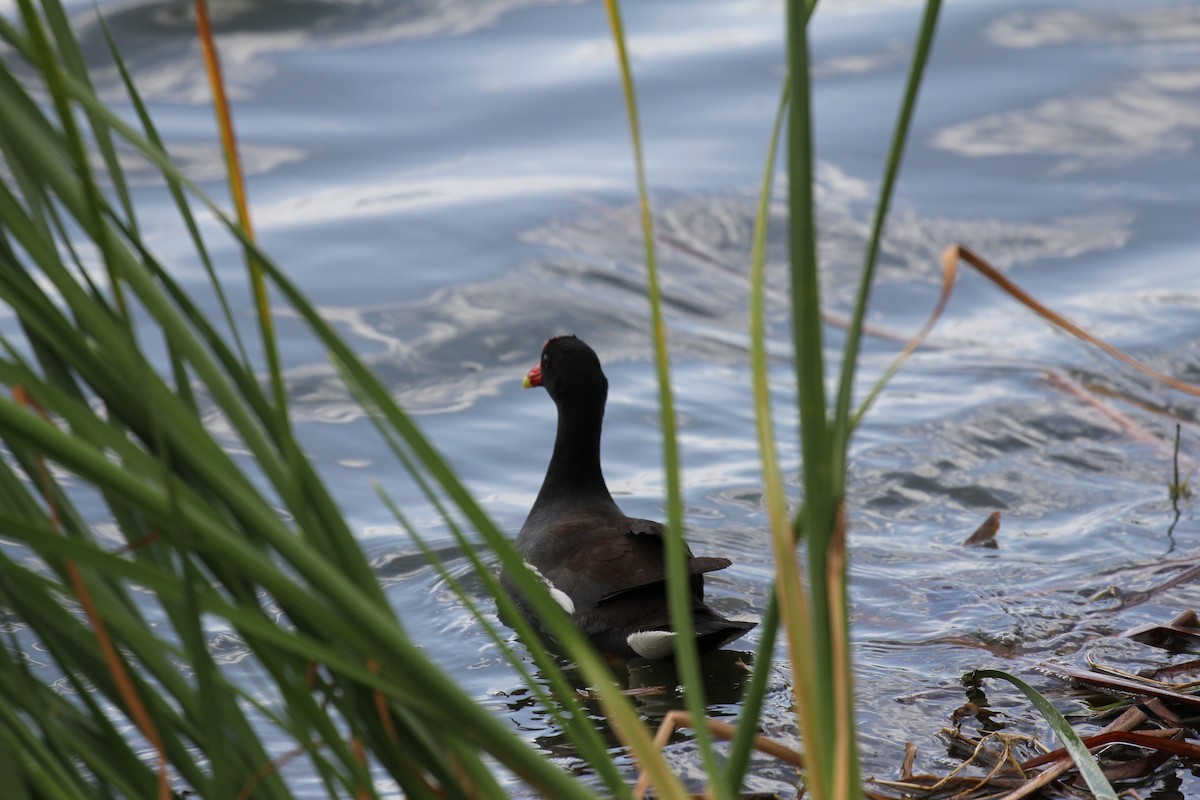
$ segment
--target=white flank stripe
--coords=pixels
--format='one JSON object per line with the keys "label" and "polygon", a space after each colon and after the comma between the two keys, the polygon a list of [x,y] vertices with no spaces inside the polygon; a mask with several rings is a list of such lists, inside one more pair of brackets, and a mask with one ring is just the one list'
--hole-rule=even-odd
{"label": "white flank stripe", "polygon": [[570,597],[560,590],[554,587],[547,581],[547,585],[551,596],[569,615],[575,614],[575,607]]}
{"label": "white flank stripe", "polygon": [[547,588],[551,597],[571,616],[575,613],[575,607],[571,598],[565,593],[555,587],[538,569],[528,562],[524,562],[525,566],[539,579],[542,581]]}

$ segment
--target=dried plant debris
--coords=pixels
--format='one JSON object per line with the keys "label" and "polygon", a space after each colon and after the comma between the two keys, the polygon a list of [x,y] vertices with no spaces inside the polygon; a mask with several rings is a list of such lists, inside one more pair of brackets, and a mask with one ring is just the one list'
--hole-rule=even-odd
{"label": "dried plant debris", "polygon": [[962,543],[966,546],[972,546],[997,547],[996,537],[999,532],[1001,523],[1001,513],[997,511],[989,515],[979,527]]}
{"label": "dried plant debris", "polygon": [[[1191,610],[1165,624],[1145,625],[1100,641],[1078,657],[1079,663],[1055,663],[1039,666],[1040,673],[1069,682],[1077,692],[1078,707],[1087,711],[1067,714],[1082,743],[1096,757],[1106,779],[1113,784],[1136,782],[1143,792],[1156,773],[1173,775],[1183,762],[1200,759],[1200,683],[1200,619]],[[950,756],[961,763],[944,776],[912,774],[916,748],[909,742],[897,780],[874,779],[865,792],[873,800],[942,800],[1017,800],[1021,798],[1076,798],[1093,796],[1083,783],[1072,759],[1064,749],[1052,749],[1033,736],[999,730],[978,687],[969,687],[970,701],[953,715],[954,726],[939,732]],[[978,720],[977,731],[965,732],[967,720]]]}

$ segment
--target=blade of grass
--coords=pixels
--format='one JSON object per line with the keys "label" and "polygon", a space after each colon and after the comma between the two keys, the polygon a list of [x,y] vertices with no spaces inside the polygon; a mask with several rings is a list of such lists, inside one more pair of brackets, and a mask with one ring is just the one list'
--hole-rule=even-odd
{"label": "blade of grass", "polygon": [[[808,22],[813,7],[799,0],[787,3],[787,62],[791,93],[787,132],[788,206],[788,236],[794,347],[803,468],[804,505],[794,524],[806,533],[810,593],[806,599],[797,578],[787,574],[796,567],[790,547],[784,556],[781,543],[776,543],[781,619],[792,628],[788,641],[804,641],[802,646],[791,645],[789,654],[796,671],[795,685],[796,707],[807,755],[806,776],[814,798],[830,798],[839,765],[834,762],[834,748],[822,744],[834,726],[831,619],[829,615],[826,564],[836,502],[830,457],[829,422],[826,415],[825,376],[814,197],[813,123],[808,45]],[[807,609],[802,605],[805,599],[812,605]],[[793,609],[798,619],[789,617]]]}
{"label": "blade of grass", "polygon": [[[397,521],[408,533],[445,582],[449,585],[492,640],[560,727],[569,735],[582,757],[595,768],[614,796],[623,796],[628,790],[607,753],[604,743],[588,719],[586,712],[579,703],[576,692],[567,682],[562,672],[545,651],[494,575],[491,567],[483,562],[432,488],[411,464],[410,471],[418,479],[422,489],[450,528],[460,548],[498,606],[502,617],[513,621],[529,645],[529,652],[557,697],[557,702],[544,690],[519,657],[508,648],[496,628],[461,585],[449,572],[441,560],[395,502],[378,486],[376,490]],[[397,457],[405,461],[410,459],[397,442],[385,435]],[[558,709],[560,702],[564,707],[563,712]]]}
{"label": "blade of grass", "polygon": [[895,125],[877,200],[851,323],[847,328],[834,423],[833,441],[835,463],[832,471],[837,495],[844,495],[845,462],[849,439],[853,429],[851,409],[862,334],[880,248],[895,186],[901,167],[921,86],[932,48],[942,0],[927,0],[908,73],[903,96]]}
{"label": "blade of grass", "polygon": [[[647,279],[647,295],[650,306],[663,442],[663,454],[667,495],[667,528],[666,543],[667,587],[672,628],[675,632],[674,655],[683,683],[687,708],[696,719],[703,718],[706,708],[702,674],[693,630],[691,583],[687,570],[683,523],[680,465],[677,440],[677,421],[670,377],[669,353],[656,254],[654,226],[646,176],[639,114],[619,0],[604,0],[615,48],[632,143]],[[695,729],[695,739],[713,795],[720,800],[733,795],[717,762],[711,736],[703,725]]]}
{"label": "blade of grass", "polygon": [[[489,714],[481,711],[467,698],[450,702],[442,682],[431,679],[432,674],[419,657],[395,657],[388,663],[403,664],[406,681],[395,683],[398,674],[395,667],[380,675],[346,658],[344,654],[320,641],[279,627],[272,620],[232,605],[204,586],[197,597],[205,612],[218,615],[254,635],[261,642],[269,642],[305,659],[314,659],[348,678],[372,687],[393,700],[417,708],[442,720],[441,724],[476,742],[495,736],[493,747],[497,756],[516,772],[556,797],[581,797],[587,794],[556,766],[544,761]],[[12,526],[0,513],[0,523],[14,530],[14,536],[47,554],[92,565],[105,574],[119,575],[151,589],[171,602],[178,602],[183,591],[174,575],[105,553],[86,543],[33,533],[26,536],[23,526]]]}
{"label": "blade of grass", "polygon": [[[165,170],[163,176],[205,272],[225,320],[230,335],[243,364],[248,367],[251,363],[232,313],[227,294],[219,281],[210,254],[186,199],[181,182]],[[113,60],[148,141],[164,159],[168,158],[165,146],[121,55],[104,16],[97,7],[96,12],[98,21]],[[129,239],[136,242],[139,238],[135,229]],[[103,119],[101,115],[92,110],[92,116]]]}
{"label": "blade of grass", "polygon": [[891,379],[899,370],[905,362],[923,343],[938,321],[947,306],[956,282],[957,272],[957,260],[942,259],[942,283],[937,302],[920,329],[908,341],[871,388],[851,417],[849,432],[853,433]]}
{"label": "blade of grass", "polygon": [[968,674],[963,680],[973,682],[986,678],[992,678],[1006,680],[1020,690],[1034,705],[1042,715],[1071,757],[1091,792],[1097,800],[1117,800],[1117,794],[1104,775],[1098,762],[1087,749],[1075,731],[1058,710],[1048,700],[1029,684],[1017,677],[1001,670],[983,669]]}
{"label": "blade of grass", "polygon": [[751,754],[755,748],[755,740],[773,666],[773,657],[780,621],[778,594],[773,592],[759,627],[762,631],[760,643],[754,659],[750,683],[743,696],[738,728],[728,753],[725,768],[730,785],[741,788],[749,765]]}
{"label": "blade of grass", "polygon": [[[778,460],[772,416],[768,369],[765,291],[766,243],[778,146],[781,139],[791,92],[791,79],[785,77],[768,148],[768,153],[760,190],[751,247],[749,313],[752,383],[762,476],[776,569],[775,588],[763,623],[764,637],[755,664],[755,673],[746,695],[742,722],[730,756],[729,773],[734,785],[739,785],[748,763],[773,653],[774,627],[782,620],[797,681],[797,713],[802,716],[812,714],[813,704],[799,701],[799,686],[805,675],[814,675],[815,665],[805,631],[811,627],[810,611],[797,564],[795,551],[796,537],[789,517]],[[815,720],[809,719],[807,725],[816,725]]]}
{"label": "blade of grass", "polygon": [[[282,272],[260,253],[261,262],[269,278],[328,350],[334,363],[362,388],[363,396],[405,442],[420,465],[436,482],[499,556],[505,568],[519,574],[523,571],[522,560],[510,543],[496,528],[443,459],[393,400],[387,389],[370,373]],[[549,623],[556,638],[568,646],[570,653],[599,694],[605,712],[623,740],[639,758],[649,760],[660,792],[665,796],[683,797],[682,787],[657,756],[650,736],[638,720],[628,700],[617,691],[608,670],[565,617],[542,585],[536,585],[525,590],[530,599],[537,601],[536,609]]]}
{"label": "blade of grass", "polygon": [[[129,677],[129,670],[125,660],[114,645],[103,617],[99,613],[80,571],[73,562],[66,562],[66,568],[72,589],[77,600],[81,603],[97,642],[125,705],[126,711],[156,752],[159,778],[157,792],[159,800],[166,800],[171,796],[167,777],[167,760],[163,743],[157,728]],[[39,463],[38,477],[51,521],[57,527],[58,513],[49,483],[49,477],[44,463]],[[28,406],[35,405],[23,391],[16,395],[18,404]],[[37,408],[45,418],[45,411]]]}
{"label": "blade of grass", "polygon": [[[85,592],[83,579],[72,564],[67,564],[72,584],[86,608],[106,653],[108,661],[127,704],[131,706],[135,720],[159,753],[160,761],[158,794],[163,797],[168,793],[163,751],[156,732],[127,680],[122,678],[124,665],[115,655],[102,622],[94,609],[90,597]],[[109,137],[110,131],[99,114],[89,113],[96,139],[104,156],[109,175],[115,185],[129,221],[128,226],[136,239],[136,223],[123,175],[117,167],[115,153]],[[86,71],[64,14],[58,4],[50,3],[45,6],[50,24],[68,67],[79,81],[90,90]],[[103,260],[110,268],[110,284],[123,319],[129,319],[120,274],[111,270],[121,262],[108,256]],[[99,201],[99,191],[90,179],[84,182],[88,188],[89,212],[96,221],[104,209]],[[144,411],[153,429],[159,430],[159,416],[153,407],[144,406]],[[139,362],[139,374],[143,377],[134,384],[144,386],[149,366]],[[87,158],[82,158],[78,172],[86,178],[90,173],[85,164]],[[126,322],[127,336],[134,337],[133,327]],[[79,272],[86,280],[88,272],[79,264]],[[99,299],[99,293],[93,286],[92,293]],[[101,242],[111,242],[110,237],[104,237]],[[223,737],[215,737],[214,742],[223,741]],[[193,659],[205,663],[207,659]],[[167,455],[160,452],[160,459]],[[83,151],[82,144],[77,149]]]}

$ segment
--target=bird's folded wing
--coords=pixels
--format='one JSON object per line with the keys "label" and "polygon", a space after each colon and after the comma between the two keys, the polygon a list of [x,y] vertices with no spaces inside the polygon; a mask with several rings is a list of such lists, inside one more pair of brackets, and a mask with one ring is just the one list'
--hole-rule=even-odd
{"label": "bird's folded wing", "polygon": [[[562,519],[552,527],[551,537],[557,544],[554,562],[540,565],[542,571],[554,586],[571,597],[577,609],[583,610],[630,591],[665,581],[665,547],[663,526],[653,521],[619,517],[581,519],[572,515]],[[701,574],[727,568],[731,563],[730,559],[715,557],[693,557],[688,549],[688,572],[693,578],[693,593],[699,600],[703,595]]]}

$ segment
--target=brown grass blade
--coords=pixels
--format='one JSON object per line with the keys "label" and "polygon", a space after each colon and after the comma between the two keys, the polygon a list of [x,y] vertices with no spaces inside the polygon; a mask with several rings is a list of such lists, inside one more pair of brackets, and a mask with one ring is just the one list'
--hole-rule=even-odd
{"label": "brown grass blade", "polygon": [[227,96],[208,14],[206,0],[194,0],[198,36],[206,71],[213,97],[213,102],[229,175],[229,182],[238,219],[248,238],[253,240],[254,236],[247,204],[243,173]]}
{"label": "brown grass blade", "polygon": [[990,544],[994,546],[995,540],[1001,526],[1001,513],[997,511],[991,513],[979,527],[963,542],[964,546],[985,546]]}
{"label": "brown grass blade", "polygon": [[[65,566],[69,582],[94,632],[103,657],[118,692],[126,706],[129,716],[155,751],[157,760],[157,795],[160,800],[170,800],[171,794],[167,769],[167,755],[161,738],[131,679],[126,665],[111,637],[104,621],[97,609],[81,573],[73,561],[66,561]],[[41,456],[35,456],[38,466],[38,483],[47,507],[52,527],[61,531],[61,522],[51,485],[49,470]],[[13,396],[18,404],[31,409],[48,422],[52,422],[48,413],[28,392],[22,385],[13,387]]]}
{"label": "brown grass blade", "polygon": [[1133,358],[1114,346],[1104,341],[1040,303],[997,270],[994,266],[962,244],[950,245],[942,254],[942,263],[944,271],[961,260],[971,266],[1015,299],[1055,326],[1097,347],[1107,354],[1127,365],[1181,392],[1200,397],[1200,387],[1180,380],[1155,369]]}
{"label": "brown grass blade", "polygon": [[[1180,733],[1180,729],[1161,729],[1148,732],[1114,731],[1083,737],[1083,741],[1090,751],[1115,743],[1129,744],[1159,752],[1164,752],[1192,759],[1200,758],[1200,746],[1172,738]],[[1022,762],[1021,769],[1028,769],[1050,763],[1069,756],[1063,748]]]}
{"label": "brown grass blade", "polygon": [[948,259],[943,255],[942,264],[942,282],[938,300],[922,327],[906,343],[900,352],[876,382],[866,397],[855,412],[851,421],[851,427],[855,429],[883,389],[911,354],[922,345],[943,313],[949,301],[957,276],[957,259]]}

